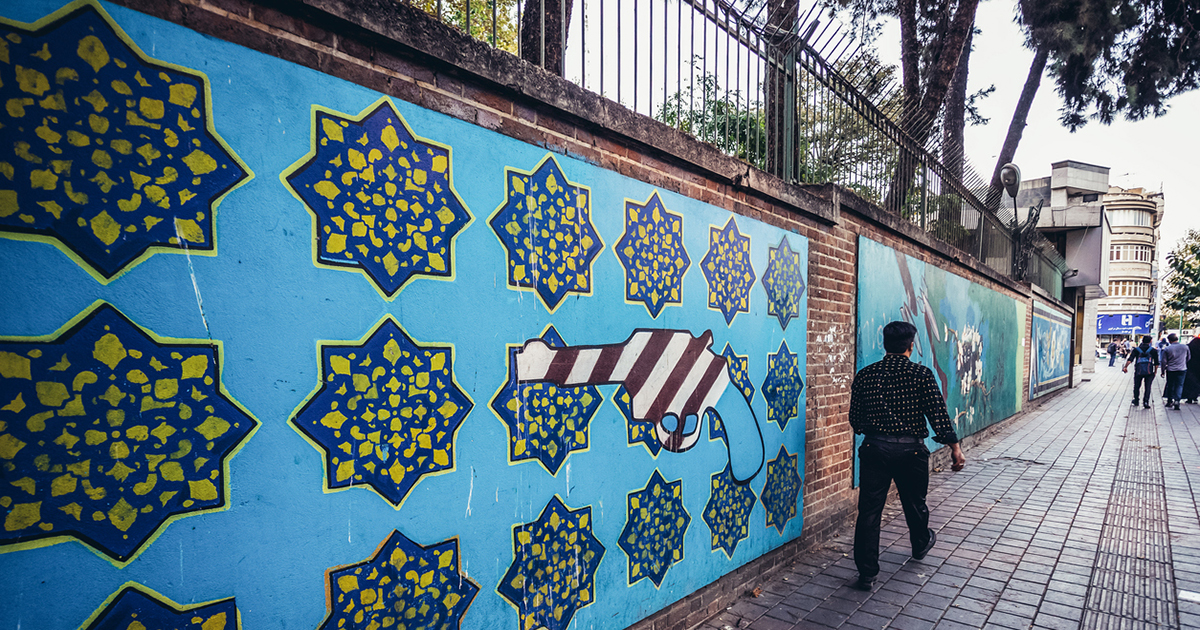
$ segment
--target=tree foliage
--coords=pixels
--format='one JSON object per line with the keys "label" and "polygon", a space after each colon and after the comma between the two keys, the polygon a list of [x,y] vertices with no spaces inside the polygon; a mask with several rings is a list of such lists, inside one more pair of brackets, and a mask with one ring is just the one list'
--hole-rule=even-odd
{"label": "tree foliage", "polygon": [[[815,79],[807,78],[796,84],[797,107],[794,121],[797,138],[795,179],[802,183],[836,182],[847,186],[865,198],[879,202],[877,188],[863,183],[856,175],[868,169],[887,172],[896,164],[895,144]],[[766,167],[769,152],[766,109],[761,103],[749,99],[740,90],[725,90],[716,75],[701,72],[694,87],[688,85],[671,95],[654,114],[654,118],[716,147],[725,153],[762,168]],[[885,91],[895,75],[895,67],[882,65],[866,55],[836,64],[835,68],[844,75],[862,76],[864,94],[880,107],[886,109],[899,107],[900,94]]]}
{"label": "tree foliage", "polygon": [[518,54],[517,35],[516,0],[427,0],[413,0],[412,5],[434,16],[442,22],[466,31],[469,22],[471,37],[493,44],[493,14],[495,18],[495,46],[513,54]]}
{"label": "tree foliage", "polygon": [[1200,317],[1200,231],[1190,229],[1173,251],[1167,256],[1169,273],[1166,278],[1164,305],[1164,320],[1167,310]]}

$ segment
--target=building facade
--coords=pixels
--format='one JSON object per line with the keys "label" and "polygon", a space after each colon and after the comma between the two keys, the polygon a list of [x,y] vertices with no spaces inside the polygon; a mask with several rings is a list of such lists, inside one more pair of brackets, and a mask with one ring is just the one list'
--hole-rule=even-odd
{"label": "building facade", "polygon": [[1158,289],[1158,269],[1157,262],[1159,230],[1164,211],[1164,198],[1162,192],[1152,192],[1139,188],[1125,189],[1113,185],[1103,197],[1104,209],[1112,230],[1112,236],[1107,255],[1109,271],[1106,289],[1108,297],[1099,300],[1097,307],[1097,341],[1105,346],[1110,341],[1153,333]]}
{"label": "building facade", "polygon": [[1071,344],[1071,370],[1077,380],[1079,372],[1094,372],[1097,329],[1095,325],[1100,300],[1108,295],[1108,255],[1112,234],[1102,198],[1109,189],[1109,168],[1072,160],[1051,163],[1051,176],[1022,181],[1016,200],[1018,218],[1023,221],[1033,209],[1040,208],[1037,230],[1055,245],[1066,261],[1068,270],[1063,279],[1062,302],[1074,309]]}

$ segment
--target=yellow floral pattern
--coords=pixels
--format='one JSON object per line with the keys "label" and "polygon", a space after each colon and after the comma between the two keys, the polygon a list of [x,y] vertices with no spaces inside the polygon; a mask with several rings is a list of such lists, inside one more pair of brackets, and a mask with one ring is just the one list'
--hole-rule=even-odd
{"label": "yellow floral pattern", "polygon": [[296,413],[292,423],[326,455],[326,485],[331,489],[362,485],[370,486],[397,508],[422,476],[454,469],[454,441],[457,430],[474,405],[453,379],[453,354],[450,347],[417,345],[390,316],[381,322],[362,345],[322,345],[322,384],[313,397]]}
{"label": "yellow floral pattern", "polygon": [[160,344],[109,305],[101,305],[54,342],[0,341],[0,464],[8,481],[0,491],[0,504],[6,512],[0,546],[62,536],[75,537],[119,562],[129,561],[171,516],[225,506],[227,459],[258,424],[220,391],[217,355],[213,346]]}

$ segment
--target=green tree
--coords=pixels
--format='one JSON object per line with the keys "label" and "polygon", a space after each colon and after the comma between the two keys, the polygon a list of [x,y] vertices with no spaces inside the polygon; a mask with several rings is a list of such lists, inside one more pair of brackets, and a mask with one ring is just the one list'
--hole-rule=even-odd
{"label": "green tree", "polygon": [[1180,313],[1187,319],[1200,319],[1200,231],[1190,229],[1167,258],[1169,271],[1165,279],[1163,323],[1168,326],[1173,325],[1169,315],[1174,314],[1177,319]]}
{"label": "green tree", "polygon": [[[437,0],[414,0],[412,5],[438,18],[442,22],[466,31],[469,23],[470,35],[513,54],[518,54],[516,10],[517,0],[468,0]],[[493,17],[495,21],[495,30],[493,42]]]}
{"label": "green tree", "polygon": [[[797,144],[793,177],[802,184],[836,182],[846,186],[865,198],[878,203],[877,186],[858,177],[866,165],[894,165],[897,158],[894,143],[834,94],[813,78],[807,77],[796,83],[794,97],[800,105],[794,119]],[[768,129],[768,112],[759,102],[747,100],[739,90],[723,90],[715,74],[701,74],[696,89],[688,86],[669,96],[653,117],[714,146],[726,153],[766,170],[771,160]],[[864,94],[881,108],[899,109],[900,94],[886,91],[897,69],[879,64],[878,60],[865,55],[836,64],[835,68],[844,75],[861,76]]]}

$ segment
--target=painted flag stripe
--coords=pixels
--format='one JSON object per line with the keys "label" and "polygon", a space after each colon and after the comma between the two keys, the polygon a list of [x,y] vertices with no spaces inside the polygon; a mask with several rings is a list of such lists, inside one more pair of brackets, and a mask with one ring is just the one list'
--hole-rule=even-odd
{"label": "painted flag stripe", "polygon": [[579,350],[577,358],[566,380],[566,384],[571,385],[583,385],[590,384],[589,379],[602,352],[602,348],[585,348]]}
{"label": "painted flag stripe", "polygon": [[721,370],[717,375],[717,377],[709,388],[707,394],[703,399],[699,408],[701,410],[712,408],[714,409],[725,391],[727,386],[730,382],[727,370]]}
{"label": "painted flag stripe", "polygon": [[690,369],[683,384],[678,388],[670,403],[663,413],[672,413],[682,418],[687,416],[683,412],[688,401],[708,370],[710,365],[717,357],[709,351],[700,356]]}
{"label": "painted flag stripe", "polygon": [[[633,363],[626,376],[622,379],[632,399],[635,397],[651,374],[667,345],[675,335],[670,331],[652,331],[645,343],[645,347]],[[614,374],[615,377],[620,378],[620,374]],[[633,349],[627,349],[627,353]]]}
{"label": "painted flag stripe", "polygon": [[698,338],[689,338],[685,349],[678,361],[673,366],[670,373],[661,389],[651,404],[648,417],[656,418],[663,415],[682,387],[697,361],[706,348],[710,340],[703,335]]}
{"label": "painted flag stripe", "polygon": [[652,336],[651,332],[644,331],[636,333],[624,346],[617,346],[620,355],[610,376],[610,382],[623,382],[631,371],[647,345]]}
{"label": "painted flag stripe", "polygon": [[675,333],[671,337],[665,349],[659,357],[649,375],[636,392],[630,390],[633,397],[633,406],[636,416],[640,418],[659,417],[647,415],[653,404],[660,394],[672,373],[679,363],[693,339],[689,333]]}
{"label": "painted flag stripe", "polygon": [[596,384],[607,383],[613,381],[612,375],[619,359],[621,358],[626,346],[622,345],[604,346],[592,372],[589,379],[589,383]]}
{"label": "painted flag stripe", "polygon": [[559,348],[553,349],[555,353],[546,373],[545,380],[564,386],[579,353],[578,348]]}
{"label": "painted flag stripe", "polygon": [[697,414],[701,408],[701,404],[709,391],[720,375],[726,372],[726,361],[724,357],[716,356],[710,364],[681,411],[681,416]]}

